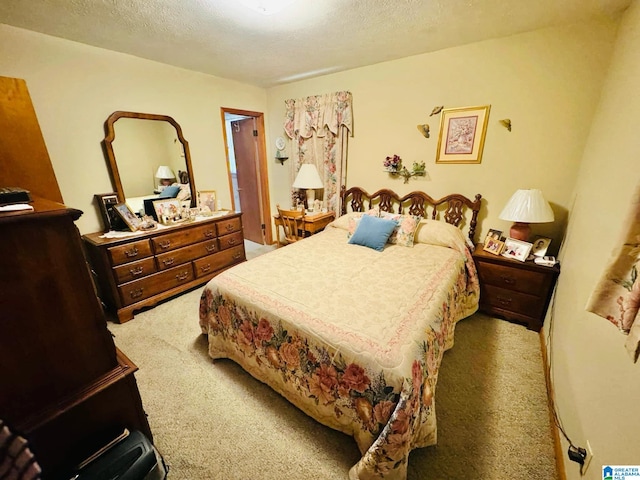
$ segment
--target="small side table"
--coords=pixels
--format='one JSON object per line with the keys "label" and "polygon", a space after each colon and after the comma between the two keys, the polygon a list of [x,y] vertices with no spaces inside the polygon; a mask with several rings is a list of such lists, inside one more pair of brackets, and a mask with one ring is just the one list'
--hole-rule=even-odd
{"label": "small side table", "polygon": [[485,252],[481,243],[475,249],[473,256],[478,273],[480,284],[480,301],[479,310],[485,313],[498,316],[513,321],[526,323],[528,329],[537,331],[541,330],[556,280],[560,273],[560,264],[550,267],[536,264],[532,261],[521,262]]}
{"label": "small side table", "polygon": [[[332,212],[324,212],[326,213],[307,214],[305,215],[304,230],[305,235],[312,235],[322,230],[335,219],[335,214]],[[278,214],[273,217],[274,221],[276,233],[276,240],[278,249],[281,245],[280,243],[279,228],[283,225]]]}

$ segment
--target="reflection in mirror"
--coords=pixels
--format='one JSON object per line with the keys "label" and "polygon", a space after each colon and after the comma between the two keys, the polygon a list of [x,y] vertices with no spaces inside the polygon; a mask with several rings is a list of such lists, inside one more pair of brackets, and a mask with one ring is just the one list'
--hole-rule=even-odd
{"label": "reflection in mirror", "polygon": [[[156,199],[161,194],[171,198],[177,198],[194,208],[196,200],[195,189],[188,145],[187,141],[183,138],[180,126],[169,116],[119,111],[113,113],[106,121],[105,126],[107,134],[104,141],[106,153],[108,159],[115,190],[134,212],[144,211],[144,199]],[[170,184],[175,188],[167,188],[167,192],[161,193]]]}

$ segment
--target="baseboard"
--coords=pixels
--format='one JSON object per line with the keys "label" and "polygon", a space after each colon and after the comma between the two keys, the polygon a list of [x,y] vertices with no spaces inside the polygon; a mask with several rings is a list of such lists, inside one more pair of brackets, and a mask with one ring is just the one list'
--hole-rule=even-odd
{"label": "baseboard", "polygon": [[563,450],[560,437],[560,433],[554,419],[553,410],[555,403],[555,395],[552,382],[549,374],[550,368],[546,345],[544,333],[544,329],[541,329],[539,334],[545,379],[547,390],[547,399],[551,426],[554,439],[556,462],[556,467],[559,480],[566,480],[566,475]]}

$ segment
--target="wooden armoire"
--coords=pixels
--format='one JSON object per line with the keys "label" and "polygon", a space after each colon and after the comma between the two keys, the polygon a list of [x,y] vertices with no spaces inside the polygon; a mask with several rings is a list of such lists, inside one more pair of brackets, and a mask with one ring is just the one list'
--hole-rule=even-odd
{"label": "wooden armoire", "polygon": [[28,440],[46,479],[63,478],[73,467],[113,439],[125,429],[139,430],[152,440],[151,434],[134,375],[137,368],[114,344],[84,256],[80,235],[74,222],[83,212],[64,205],[25,82],[19,79],[0,77],[0,187],[21,187],[31,192],[33,211],[0,212],[0,418]]}

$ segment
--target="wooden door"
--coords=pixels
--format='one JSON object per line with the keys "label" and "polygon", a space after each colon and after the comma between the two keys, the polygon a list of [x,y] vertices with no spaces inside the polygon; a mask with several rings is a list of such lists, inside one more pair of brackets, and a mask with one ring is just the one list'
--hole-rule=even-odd
{"label": "wooden door", "polygon": [[264,245],[262,224],[263,225],[261,206],[260,180],[258,166],[258,158],[257,131],[254,117],[240,120],[233,121],[231,126],[235,155],[239,200],[240,198],[240,209],[243,213],[242,220],[245,239]]}

